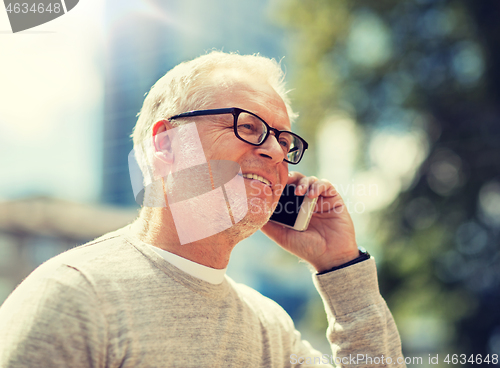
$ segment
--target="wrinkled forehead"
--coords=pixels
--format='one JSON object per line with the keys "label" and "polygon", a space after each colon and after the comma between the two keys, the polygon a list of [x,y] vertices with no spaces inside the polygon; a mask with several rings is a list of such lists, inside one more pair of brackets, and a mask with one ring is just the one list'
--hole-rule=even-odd
{"label": "wrinkled forehead", "polygon": [[238,107],[252,112],[258,115],[269,124],[274,127],[281,130],[290,130],[290,121],[285,104],[280,96],[268,82],[261,77],[250,74],[246,74],[240,71],[229,71],[219,71],[213,74],[209,83],[214,88],[212,101],[208,108]]}

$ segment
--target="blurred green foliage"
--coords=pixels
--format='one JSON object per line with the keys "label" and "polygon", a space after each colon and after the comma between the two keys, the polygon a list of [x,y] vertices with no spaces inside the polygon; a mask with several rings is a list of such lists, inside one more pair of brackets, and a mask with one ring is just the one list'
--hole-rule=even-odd
{"label": "blurred green foliage", "polygon": [[[363,132],[366,148],[376,132],[386,130],[406,133],[418,128],[425,132],[429,153],[410,182],[401,187],[401,192],[394,202],[376,215],[370,230],[380,247],[378,261],[381,290],[395,317],[402,335],[405,352],[408,356],[431,353],[500,354],[500,351],[500,143],[500,2],[493,0],[476,1],[454,0],[275,0],[274,11],[279,23],[289,31],[288,42],[294,65],[289,73],[293,90],[291,96],[300,116],[300,125],[307,140],[314,143],[319,126],[333,111],[345,111],[352,115]],[[325,328],[325,321],[310,312],[307,318],[319,330]],[[373,165],[369,155],[363,154],[358,165],[365,168]],[[309,311],[321,308],[315,299]]]}

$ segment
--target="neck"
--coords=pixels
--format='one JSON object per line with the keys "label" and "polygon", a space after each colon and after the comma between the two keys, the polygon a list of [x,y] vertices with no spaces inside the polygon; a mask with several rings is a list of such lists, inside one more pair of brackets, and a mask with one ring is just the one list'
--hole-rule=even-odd
{"label": "neck", "polygon": [[147,243],[197,263],[216,269],[223,269],[227,267],[232,249],[242,239],[237,236],[237,230],[232,228],[203,239],[191,243],[181,244],[179,240],[171,212],[168,207],[143,207],[138,218],[132,225],[132,235]]}

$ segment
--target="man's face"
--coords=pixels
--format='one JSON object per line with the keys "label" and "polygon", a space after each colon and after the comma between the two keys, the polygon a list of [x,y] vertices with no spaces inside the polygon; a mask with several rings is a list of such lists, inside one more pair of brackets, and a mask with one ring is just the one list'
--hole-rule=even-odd
{"label": "man's face", "polygon": [[[248,200],[248,213],[246,218],[255,225],[262,226],[267,222],[275,205],[279,199],[288,177],[288,165],[284,160],[284,152],[272,133],[261,146],[254,146],[242,141],[235,136],[233,128],[233,116],[229,114],[212,117],[203,117],[197,118],[197,127],[207,160],[230,160],[236,162],[240,165],[244,177],[253,174],[267,179],[271,184],[266,184],[257,179],[244,178]],[[217,92],[217,102],[205,107],[207,109],[237,107],[253,112],[273,127],[279,130],[291,130],[290,123],[285,104],[276,92],[266,83],[259,83],[248,77],[241,77],[231,84],[219,87],[221,92]]]}

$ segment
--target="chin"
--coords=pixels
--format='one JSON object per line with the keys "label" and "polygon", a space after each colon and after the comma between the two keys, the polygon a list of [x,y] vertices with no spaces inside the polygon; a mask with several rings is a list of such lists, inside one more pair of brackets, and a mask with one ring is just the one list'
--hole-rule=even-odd
{"label": "chin", "polygon": [[228,234],[233,238],[235,243],[237,243],[249,237],[262,228],[267,222],[265,219],[256,217],[251,214],[247,214],[243,219],[227,230]]}
{"label": "chin", "polygon": [[246,215],[242,220],[245,224],[251,227],[255,227],[259,229],[267,223],[272,213],[272,209],[271,206],[266,199],[264,199],[257,197],[248,198],[248,211]]}
{"label": "chin", "polygon": [[259,230],[268,222],[271,215],[272,214],[271,207],[266,200],[258,197],[252,197],[247,199],[248,205],[248,210],[245,216],[237,223],[227,230],[226,230],[228,234],[236,243],[250,236]]}

